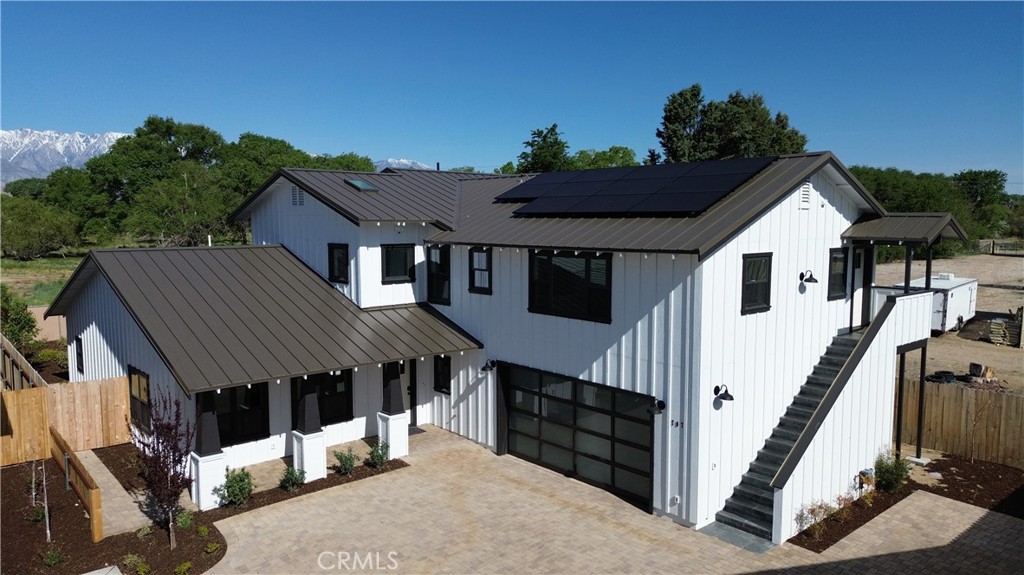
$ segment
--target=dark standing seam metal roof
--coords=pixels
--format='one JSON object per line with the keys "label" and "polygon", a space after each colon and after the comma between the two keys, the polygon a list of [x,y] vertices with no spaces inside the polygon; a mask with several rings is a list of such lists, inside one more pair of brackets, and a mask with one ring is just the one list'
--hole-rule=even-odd
{"label": "dark standing seam metal roof", "polygon": [[234,247],[95,250],[86,257],[45,315],[63,315],[95,272],[102,273],[184,390],[189,393],[385,362],[480,348],[482,344],[431,308],[413,305],[367,311],[359,308],[282,246],[238,246]]}
{"label": "dark standing seam metal roof", "polygon": [[[353,222],[378,221],[430,222],[443,229],[451,229],[455,223],[457,181],[469,178],[489,177],[482,174],[420,170],[388,170],[378,173],[286,168],[280,170],[261,188],[247,200],[229,217],[233,220],[245,219],[255,201],[281,176]],[[363,192],[346,183],[345,179],[360,179],[374,185],[379,191]]]}
{"label": "dark standing seam metal roof", "polygon": [[506,246],[607,251],[631,251],[696,253],[702,258],[714,251],[748,224],[764,213],[816,172],[829,165],[848,179],[865,204],[877,214],[886,214],[881,206],[830,152],[781,157],[730,194],[696,217],[626,217],[622,218],[516,217],[513,213],[524,204],[513,202],[495,203],[494,198],[518,186],[520,179],[512,178],[460,181],[459,216],[454,231],[442,231],[427,239],[432,243]]}
{"label": "dark standing seam metal roof", "polygon": [[841,239],[855,241],[868,241],[880,243],[918,243],[931,244],[940,239],[954,239],[967,240],[967,234],[951,214],[945,213],[890,213],[884,216],[859,221],[842,233]]}

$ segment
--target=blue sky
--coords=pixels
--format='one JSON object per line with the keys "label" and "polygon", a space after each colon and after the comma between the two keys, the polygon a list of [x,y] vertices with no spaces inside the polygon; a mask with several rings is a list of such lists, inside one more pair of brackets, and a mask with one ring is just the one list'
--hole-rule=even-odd
{"label": "blue sky", "polygon": [[694,83],[702,83],[707,98],[724,99],[734,90],[762,93],[770,109],[787,113],[793,125],[809,136],[808,150],[833,150],[844,163],[952,174],[963,169],[999,169],[1008,173],[1008,191],[1024,194],[1024,3],[1009,3],[293,3],[24,3],[0,2],[0,127],[86,132],[131,131],[152,114],[208,125],[230,141],[247,131],[284,139],[309,152],[334,154],[352,151],[375,158],[404,157],[444,167],[471,165],[487,171],[517,157],[531,130],[557,122],[572,150],[628,145],[640,156],[658,144],[655,135],[667,96]]}

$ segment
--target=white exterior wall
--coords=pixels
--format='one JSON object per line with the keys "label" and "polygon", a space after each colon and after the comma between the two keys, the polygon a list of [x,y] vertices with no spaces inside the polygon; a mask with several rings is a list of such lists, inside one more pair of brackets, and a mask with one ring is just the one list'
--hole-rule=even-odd
{"label": "white exterior wall", "polygon": [[[827,301],[829,249],[841,247],[841,233],[857,219],[861,210],[824,174],[820,171],[812,177],[809,209],[801,209],[800,193],[792,193],[701,263],[696,271],[699,311],[693,380],[696,384],[692,419],[697,419],[697,450],[693,453],[696,481],[691,484],[691,512],[698,527],[711,523],[741,478],[835,335],[849,326],[849,299]],[[770,311],[741,315],[743,254],[772,252]],[[713,387],[726,384],[736,401],[715,403]],[[810,269],[820,283],[800,285],[799,273]]]}
{"label": "white exterior wall", "polygon": [[[465,435],[472,432],[494,436],[494,376],[476,372],[486,359],[509,362],[653,396],[666,402],[665,412],[655,418],[653,506],[656,511],[686,524],[693,521],[686,513],[687,485],[690,476],[687,439],[692,429],[686,407],[690,400],[684,380],[689,376],[690,349],[683,334],[689,332],[693,316],[690,308],[695,257],[684,255],[617,253],[612,256],[612,324],[607,324],[536,314],[527,311],[529,297],[529,254],[527,249],[492,248],[492,295],[468,293],[468,246],[452,246],[451,306],[434,306],[485,344],[480,363],[469,366],[460,375],[464,392],[451,396],[458,416],[448,425],[451,409],[444,398],[437,400],[434,423]],[[682,502],[673,505],[672,497],[678,495]]]}
{"label": "white exterior wall", "polygon": [[802,506],[818,501],[834,503],[836,498],[850,490],[859,471],[873,466],[876,456],[892,445],[897,361],[896,346],[930,338],[931,294],[926,292],[901,297],[822,425],[784,488],[775,492],[775,512],[778,524],[774,530],[774,543],[781,543],[797,533],[795,518]]}
{"label": "white exterior wall", "polygon": [[[401,225],[394,222],[364,222],[360,227],[360,239],[357,258],[359,266],[358,289],[360,296],[356,301],[357,305],[364,308],[412,303],[425,300],[427,275],[424,242],[426,237],[437,232],[437,227],[412,223]],[[386,244],[414,244],[415,282],[384,285],[382,281],[382,245]],[[357,246],[352,245],[350,251]]]}
{"label": "white exterior wall", "polygon": [[496,429],[494,424],[496,408],[496,371],[485,372],[481,370],[488,358],[486,349],[453,354],[451,363],[452,377],[450,395],[434,391],[433,356],[428,356],[419,362],[417,378],[419,383],[417,392],[419,407],[417,413],[417,423],[429,423],[468,438],[493,450],[496,446]]}

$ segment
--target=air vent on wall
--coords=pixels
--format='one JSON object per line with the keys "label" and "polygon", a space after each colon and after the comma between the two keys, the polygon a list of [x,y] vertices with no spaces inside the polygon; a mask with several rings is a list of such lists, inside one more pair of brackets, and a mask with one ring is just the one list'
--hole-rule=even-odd
{"label": "air vent on wall", "polygon": [[804,182],[799,189],[799,210],[808,210],[810,207],[811,190],[811,186],[810,182]]}
{"label": "air vent on wall", "polygon": [[304,191],[296,186],[291,186],[291,202],[293,206],[304,206]]}

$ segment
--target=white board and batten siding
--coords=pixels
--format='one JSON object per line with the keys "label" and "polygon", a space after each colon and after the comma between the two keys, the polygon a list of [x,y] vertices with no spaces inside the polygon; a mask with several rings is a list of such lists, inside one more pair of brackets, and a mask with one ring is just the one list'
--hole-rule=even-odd
{"label": "white board and batten siding", "polygon": [[930,337],[931,294],[925,292],[899,298],[895,307],[824,421],[784,488],[775,492],[775,510],[774,543],[781,543],[798,532],[795,517],[802,507],[821,501],[835,505],[836,497],[850,492],[859,471],[873,466],[877,455],[890,447],[893,436],[895,374],[897,367],[896,347]]}
{"label": "white board and batten siding", "polygon": [[[349,249],[349,282],[345,284],[337,283],[336,287],[362,308],[413,303],[424,298],[426,274],[424,239],[438,231],[434,226],[422,223],[366,222],[357,225],[330,208],[308,193],[303,193],[301,203],[292,188],[299,189],[283,178],[279,178],[250,208],[250,217],[253,245],[280,244],[285,246],[320,275],[328,277],[328,243],[347,244]],[[386,244],[414,244],[416,282],[384,285],[382,281],[382,247]]]}
{"label": "white board and batten siding", "polygon": [[[711,522],[742,477],[832,339],[849,325],[850,299],[827,301],[829,249],[842,247],[841,235],[862,213],[851,193],[841,190],[832,178],[820,171],[809,180],[810,187],[801,185],[714,253],[704,259],[696,271],[698,309],[692,381],[697,382],[690,419],[697,419],[696,444],[692,464],[696,479],[691,486],[692,521],[699,527]],[[770,311],[741,315],[744,254],[771,253]],[[726,384],[735,401],[715,402],[713,387]],[[800,285],[799,274],[811,269],[818,282]]]}
{"label": "white board and batten siding", "polygon": [[[452,246],[451,306],[434,306],[484,343],[482,359],[504,361],[656,397],[666,402],[664,413],[655,417],[654,511],[684,523],[692,521],[685,514],[689,475],[688,462],[690,423],[685,405],[690,402],[685,381],[689,374],[690,348],[685,336],[694,318],[690,307],[695,257],[688,255],[620,253],[612,254],[612,324],[576,320],[529,312],[529,249],[492,248],[492,295],[468,292],[468,246]],[[452,404],[470,403],[477,417],[487,417],[490,421],[469,421],[460,413],[452,430],[464,435],[463,429],[495,431],[492,374],[483,386],[471,365],[461,376],[465,391],[457,394],[453,383]],[[447,410],[442,399],[437,414],[443,427]]]}

